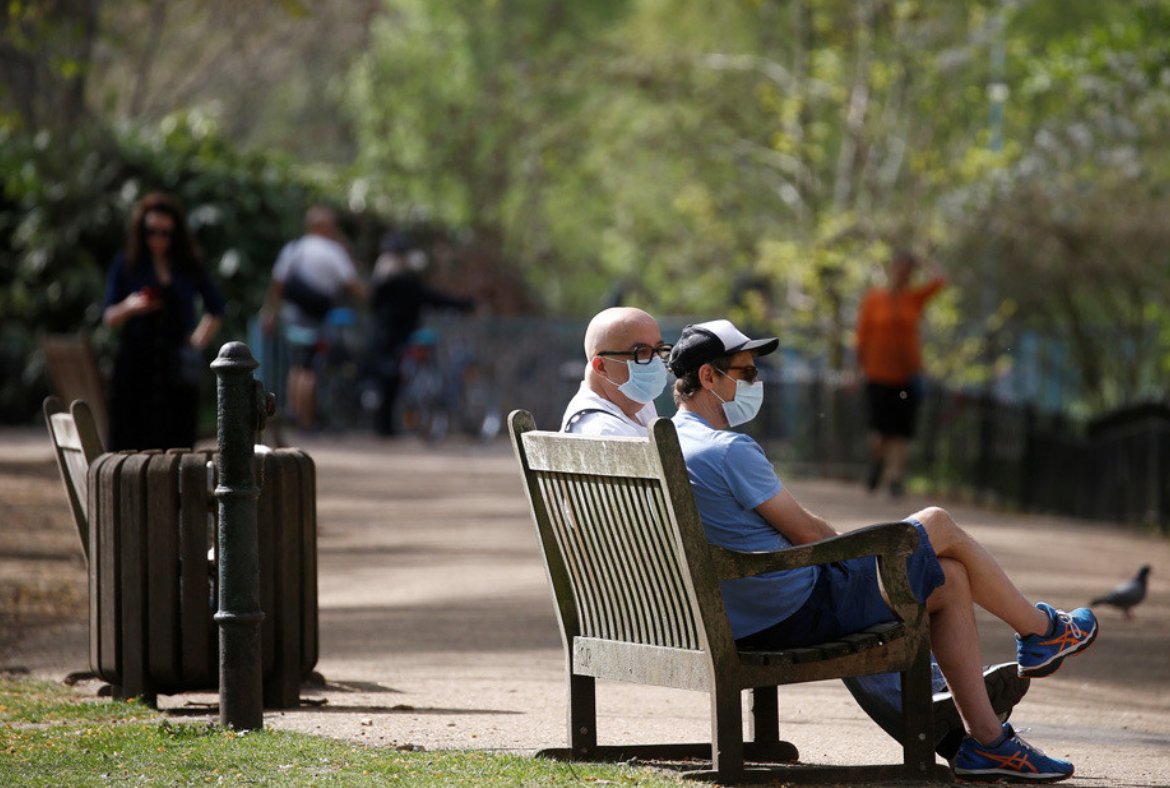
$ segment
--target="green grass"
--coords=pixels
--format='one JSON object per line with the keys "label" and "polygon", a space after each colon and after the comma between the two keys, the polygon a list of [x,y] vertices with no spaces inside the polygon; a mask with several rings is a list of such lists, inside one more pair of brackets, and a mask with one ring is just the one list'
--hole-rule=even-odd
{"label": "green grass", "polygon": [[233,732],[212,724],[176,722],[140,704],[84,697],[66,687],[45,682],[0,679],[0,786],[52,787],[121,786],[172,788],[176,786],[335,786],[341,788],[404,786],[423,788],[445,786],[642,786],[646,788],[677,788],[684,783],[673,774],[637,767],[561,763],[520,756],[471,751],[406,752],[353,746],[344,742],[285,731]]}

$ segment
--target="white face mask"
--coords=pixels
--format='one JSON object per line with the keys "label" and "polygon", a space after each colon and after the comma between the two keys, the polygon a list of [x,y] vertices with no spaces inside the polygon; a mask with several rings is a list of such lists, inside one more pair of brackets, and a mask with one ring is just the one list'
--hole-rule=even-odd
{"label": "white face mask", "polygon": [[[736,393],[734,399],[726,402],[712,389],[712,393],[721,401],[725,417],[731,427],[739,426],[753,419],[758,413],[762,405],[763,395],[763,381],[758,380],[750,384],[742,380],[734,379],[736,384]],[[718,372],[726,377],[731,377],[726,373],[716,368]]]}
{"label": "white face mask", "polygon": [[627,361],[621,361],[626,364],[630,376],[627,381],[617,386],[618,390],[627,397],[635,402],[645,404],[655,399],[665,388],[667,381],[667,370],[661,357],[655,355],[648,364],[638,364]]}

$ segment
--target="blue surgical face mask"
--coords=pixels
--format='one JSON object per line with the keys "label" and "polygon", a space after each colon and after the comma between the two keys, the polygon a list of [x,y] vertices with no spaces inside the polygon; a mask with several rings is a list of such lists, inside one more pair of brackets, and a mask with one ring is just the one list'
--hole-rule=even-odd
{"label": "blue surgical face mask", "polygon": [[[750,384],[743,380],[735,379],[736,387],[736,393],[733,400],[725,401],[716,392],[712,391],[722,404],[724,415],[731,427],[739,426],[753,419],[758,413],[761,407],[763,398],[763,382],[758,380]],[[716,368],[718,372],[726,377],[731,377],[726,373]]]}
{"label": "blue surgical face mask", "polygon": [[664,389],[667,382],[667,371],[663,360],[655,355],[648,364],[638,364],[623,360],[629,372],[629,377],[627,381],[617,386],[620,392],[633,401],[644,404],[653,401]]}

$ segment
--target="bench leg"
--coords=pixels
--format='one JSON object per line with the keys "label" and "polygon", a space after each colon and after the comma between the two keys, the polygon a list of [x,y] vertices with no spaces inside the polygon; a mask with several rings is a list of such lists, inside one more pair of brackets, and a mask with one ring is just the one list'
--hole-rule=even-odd
{"label": "bench leg", "polygon": [[568,734],[568,743],[573,759],[587,759],[597,748],[596,720],[596,683],[594,677],[575,675],[570,673],[568,680],[568,707],[567,712]]}
{"label": "bench leg", "polygon": [[715,686],[711,692],[712,718],[712,771],[722,779],[732,779],[744,771],[744,750],[741,694],[735,687]]}
{"label": "bench leg", "polygon": [[925,638],[911,667],[901,674],[903,702],[903,729],[906,733],[903,742],[903,750],[905,770],[908,778],[920,779],[930,774],[935,765],[931,685],[932,681],[929,646]]}
{"label": "bench leg", "polygon": [[779,740],[778,699],[778,695],[776,686],[755,688],[751,690],[751,737],[753,742],[774,742]]}

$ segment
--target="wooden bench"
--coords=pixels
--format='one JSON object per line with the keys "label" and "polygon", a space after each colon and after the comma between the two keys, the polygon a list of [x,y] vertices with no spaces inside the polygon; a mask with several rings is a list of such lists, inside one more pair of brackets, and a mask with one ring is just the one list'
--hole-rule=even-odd
{"label": "wooden bench", "polygon": [[[652,422],[649,438],[596,438],[537,431],[529,413],[515,410],[509,419],[513,448],[521,466],[566,649],[568,692],[568,748],[541,751],[547,757],[581,760],[710,760],[710,769],[688,772],[688,776],[730,782],[778,779],[797,782],[870,782],[878,780],[949,780],[949,770],[936,764],[933,749],[928,617],[909,589],[905,561],[919,540],[915,529],[905,522],[876,525],[814,544],[770,553],[739,553],[710,545],[705,538],[673,423],[665,418]],[[899,621],[815,647],[772,652],[739,652],[734,642],[717,582],[722,580],[870,555],[878,556],[884,591]],[[798,761],[797,747],[779,739],[778,685],[886,672],[903,674],[905,739],[901,764],[854,767],[791,765]],[[708,692],[712,703],[712,741],[700,744],[598,745],[594,684],[598,678]],[[751,741],[744,742],[741,693],[751,689]]]}
{"label": "wooden bench", "polygon": [[97,425],[91,410],[86,401],[74,400],[67,412],[58,397],[50,396],[43,401],[43,410],[59,469],[87,563],[89,559],[89,531],[87,513],[87,475],[89,467],[104,451]]}
{"label": "wooden bench", "polygon": [[49,334],[41,337],[41,347],[53,389],[62,402],[71,403],[78,400],[84,401],[91,411],[99,438],[103,446],[108,444],[108,417],[104,382],[101,375],[96,354],[87,336],[83,334]]}

